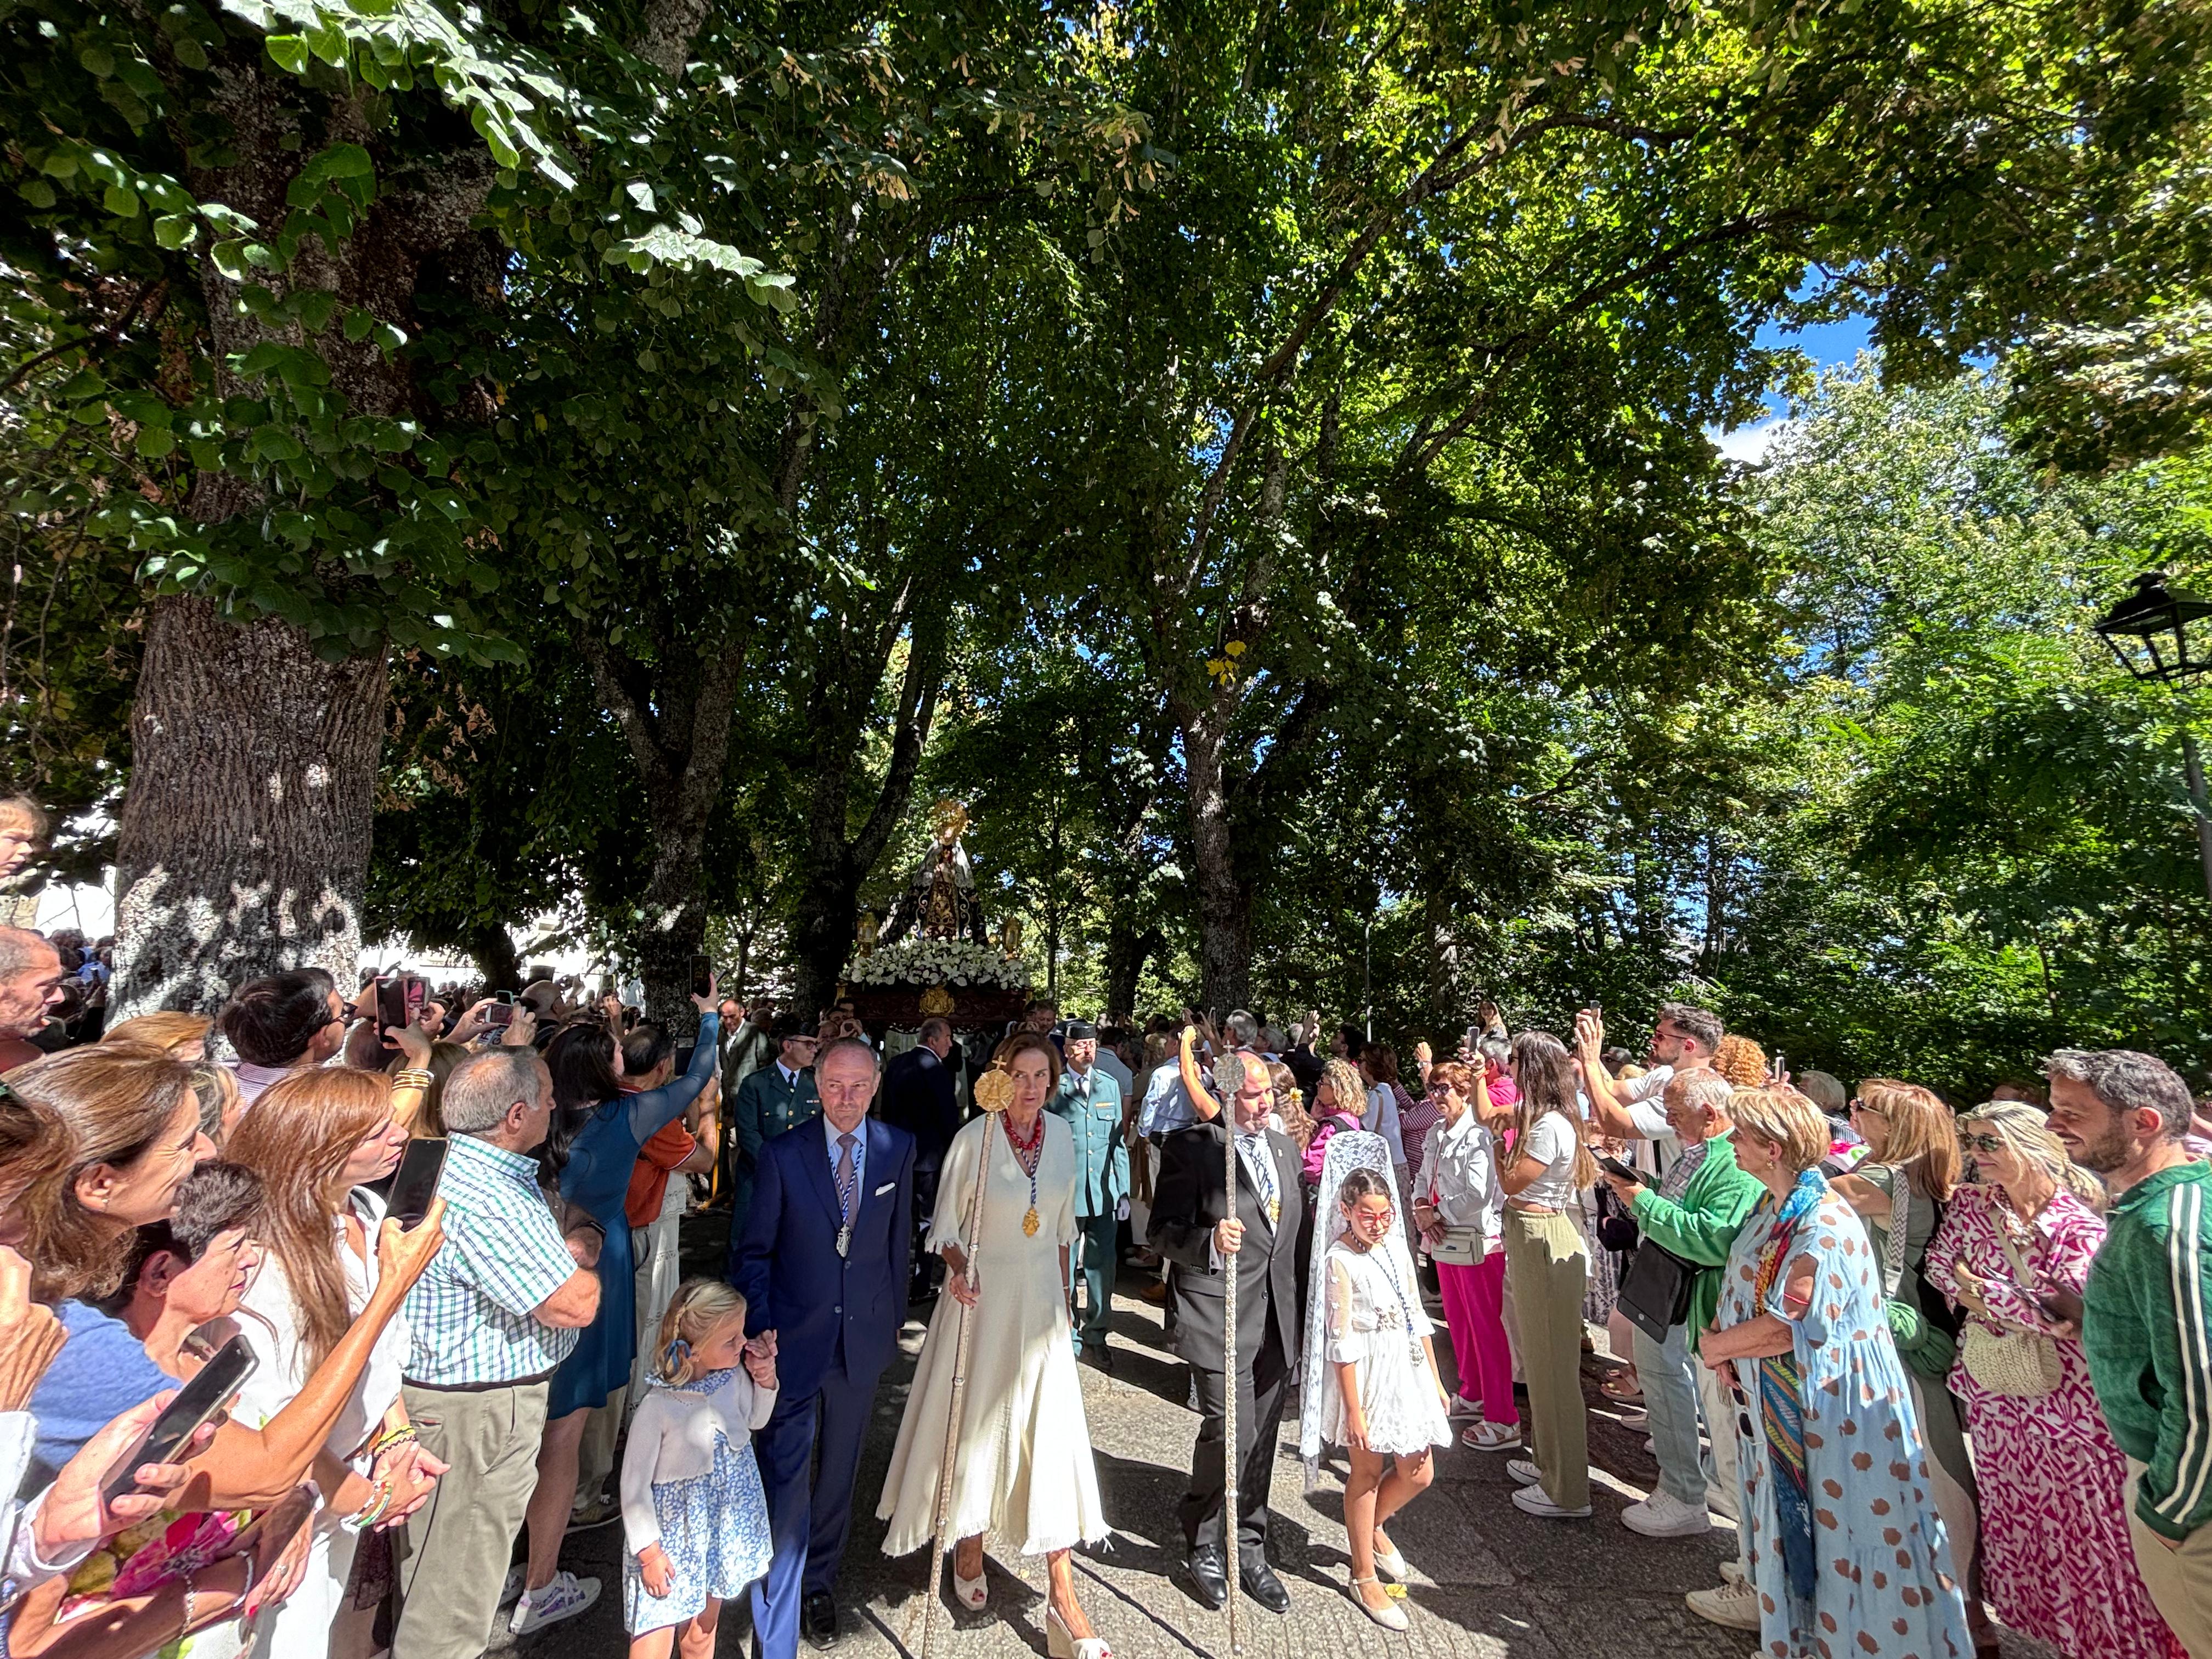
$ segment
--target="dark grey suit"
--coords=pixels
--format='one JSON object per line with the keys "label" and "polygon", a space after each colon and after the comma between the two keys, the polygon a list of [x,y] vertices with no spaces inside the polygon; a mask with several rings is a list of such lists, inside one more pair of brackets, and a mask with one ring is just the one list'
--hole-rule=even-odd
{"label": "dark grey suit", "polygon": [[[1224,1278],[1212,1267],[1212,1234],[1226,1212],[1223,1130],[1217,1121],[1180,1129],[1164,1139],[1148,1240],[1169,1261],[1174,1351],[1193,1366],[1202,1416],[1188,1489],[1180,1508],[1186,1538],[1193,1546],[1223,1545],[1224,1436],[1226,1378],[1224,1373]],[[1238,1559],[1246,1562],[1262,1553],[1268,1519],[1267,1500],[1281,1418],[1300,1354],[1297,1244],[1302,1209],[1298,1156],[1289,1138],[1269,1130],[1264,1134],[1275,1176],[1279,1216],[1271,1224],[1260,1191],[1241,1157],[1237,1164],[1237,1212],[1245,1239],[1237,1256],[1239,1497]]]}

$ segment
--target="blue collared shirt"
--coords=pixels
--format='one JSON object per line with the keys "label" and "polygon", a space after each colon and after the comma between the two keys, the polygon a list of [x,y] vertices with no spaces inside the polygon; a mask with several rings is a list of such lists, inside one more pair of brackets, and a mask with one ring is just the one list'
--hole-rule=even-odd
{"label": "blue collared shirt", "polygon": [[1181,1079],[1178,1060],[1171,1058],[1155,1069],[1151,1077],[1139,1118],[1139,1133],[1150,1138],[1161,1138],[1198,1121],[1196,1113]]}
{"label": "blue collared shirt", "polygon": [[501,1150],[477,1135],[452,1135],[438,1194],[446,1200],[445,1243],[404,1303],[411,1339],[405,1377],[414,1382],[446,1388],[516,1382],[548,1374],[577,1346],[580,1331],[545,1326],[533,1316],[535,1310],[564,1285],[577,1267],[537,1181],[537,1160]]}
{"label": "blue collared shirt", "polygon": [[[852,1203],[851,1212],[843,1218],[849,1222],[857,1214],[864,1191],[866,1137],[866,1121],[865,1118],[854,1131]],[[840,1145],[841,1133],[824,1112],[820,1120],[825,1135],[833,1190],[836,1187],[837,1170],[842,1150]]]}

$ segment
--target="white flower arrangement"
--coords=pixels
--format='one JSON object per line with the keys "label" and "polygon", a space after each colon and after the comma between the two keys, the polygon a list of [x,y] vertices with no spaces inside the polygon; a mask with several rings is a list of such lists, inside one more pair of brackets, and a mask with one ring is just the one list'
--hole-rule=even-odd
{"label": "white flower arrangement", "polygon": [[967,940],[912,937],[854,960],[844,975],[845,982],[854,987],[888,987],[905,984],[988,987],[1012,990],[1025,988],[1030,978],[1027,965],[1019,959],[1009,960],[1000,949]]}

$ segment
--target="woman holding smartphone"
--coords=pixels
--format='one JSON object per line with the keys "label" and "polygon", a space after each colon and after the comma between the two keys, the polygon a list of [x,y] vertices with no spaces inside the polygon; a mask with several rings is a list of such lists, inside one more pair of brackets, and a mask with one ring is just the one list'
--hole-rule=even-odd
{"label": "woman holding smartphone", "polygon": [[[372,1297],[380,1273],[373,1242],[385,1215],[385,1204],[368,1186],[394,1173],[406,1146],[414,1100],[404,1112],[395,1100],[402,1084],[419,1100],[420,1076],[319,1068],[285,1079],[265,1091],[230,1139],[228,1158],[260,1175],[267,1195],[257,1233],[266,1257],[240,1305],[239,1328],[262,1362],[240,1394],[235,1413],[249,1425],[268,1422],[291,1402]],[[359,1611],[349,1620],[345,1592],[359,1546],[370,1532],[392,1527],[428,1499],[445,1467],[419,1446],[399,1392],[410,1336],[404,1312],[385,1327],[311,1470],[325,1501],[316,1516],[308,1568],[302,1585],[273,1617],[258,1622],[248,1651],[287,1658],[328,1652],[342,1629],[362,1622]],[[430,1047],[425,1033],[404,1027],[410,1060]]]}

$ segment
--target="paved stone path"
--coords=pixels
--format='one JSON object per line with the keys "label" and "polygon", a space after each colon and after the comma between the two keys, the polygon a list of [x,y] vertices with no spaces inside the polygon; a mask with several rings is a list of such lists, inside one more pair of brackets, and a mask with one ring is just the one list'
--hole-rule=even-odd
{"label": "paved stone path", "polygon": [[[1656,1480],[1642,1435],[1620,1427],[1619,1409],[1595,1393],[1596,1364],[1585,1364],[1595,1515],[1587,1522],[1540,1521],[1512,1506],[1504,1456],[1454,1447],[1441,1453],[1437,1481],[1390,1528],[1413,1571],[1408,1634],[1383,1632],[1348,1600],[1340,1462],[1310,1499],[1303,1497],[1295,1420],[1286,1420],[1277,1456],[1271,1552],[1294,1603],[1283,1619],[1244,1602],[1243,1655],[1256,1659],[1339,1655],[1395,1659],[1586,1659],[1612,1654],[1660,1659],[1747,1659],[1757,1638],[1704,1623],[1683,1606],[1683,1591],[1718,1582],[1717,1565],[1733,1551],[1733,1531],[1719,1526],[1706,1538],[1654,1541],[1627,1531],[1617,1516]],[[1135,1296],[1142,1279],[1125,1272],[1113,1315],[1111,1376],[1083,1367],[1085,1405],[1106,1511],[1116,1529],[1109,1548],[1077,1558],[1078,1585],[1086,1612],[1122,1659],[1229,1659],[1226,1615],[1204,1609],[1178,1569],[1183,1545],[1176,1512],[1199,1419],[1185,1407],[1187,1371],[1165,1349],[1159,1309]],[[839,1585],[842,1659],[910,1659],[925,1573],[922,1554],[890,1561],[878,1551],[884,1528],[872,1516],[914,1366],[909,1354],[885,1376],[860,1480],[855,1528]],[[952,1611],[949,1581],[931,1652],[945,1659],[1042,1657],[1043,1561],[990,1554],[991,1607],[981,1616]],[[562,1565],[603,1579],[604,1598],[587,1615],[499,1652],[538,1659],[603,1659],[623,1652],[619,1522],[568,1540]],[[719,1220],[701,1217],[684,1240],[701,1272],[721,1259]],[[726,1659],[750,1652],[749,1613],[728,1610],[718,1651]],[[2005,1659],[2036,1659],[2036,1644],[2008,1640]]]}

